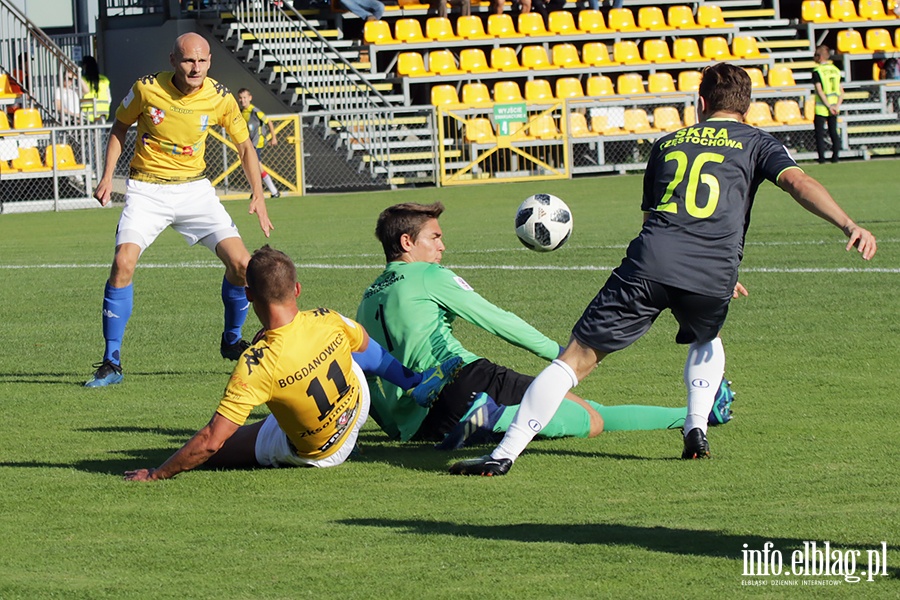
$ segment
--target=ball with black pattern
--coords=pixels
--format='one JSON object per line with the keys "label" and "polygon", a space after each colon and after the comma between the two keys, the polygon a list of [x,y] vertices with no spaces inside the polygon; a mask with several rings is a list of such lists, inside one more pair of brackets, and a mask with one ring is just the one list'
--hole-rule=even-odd
{"label": "ball with black pattern", "polygon": [[540,252],[547,252],[555,250],[562,246],[569,238],[572,232],[573,224],[572,214],[568,206],[559,198],[550,194],[534,194],[521,203],[517,211],[515,221],[515,228],[516,234],[523,245],[532,250]]}

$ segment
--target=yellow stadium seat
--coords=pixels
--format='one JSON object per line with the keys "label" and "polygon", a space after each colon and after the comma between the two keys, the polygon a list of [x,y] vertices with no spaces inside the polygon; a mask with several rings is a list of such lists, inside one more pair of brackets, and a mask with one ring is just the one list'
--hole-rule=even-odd
{"label": "yellow stadium seat", "polygon": [[509,14],[504,13],[502,14],[491,14],[488,18],[488,34],[498,38],[519,37],[512,20]]}
{"label": "yellow stadium seat", "polygon": [[697,111],[696,107],[692,106],[687,106],[684,110],[684,125],[687,126],[695,125],[698,121],[697,115]]}
{"label": "yellow stadium seat", "polygon": [[579,98],[584,96],[583,88],[580,80],[575,77],[563,77],[558,79],[555,84],[555,95],[557,99]]}
{"label": "yellow stadium seat", "polygon": [[469,73],[491,73],[497,71],[489,66],[483,50],[480,48],[465,48],[460,53],[460,62],[459,66],[460,70]]}
{"label": "yellow stadium seat", "polygon": [[667,93],[676,92],[676,88],[674,80],[671,74],[667,72],[657,72],[648,75],[648,82],[647,89],[649,93]]}
{"label": "yellow stadium seat", "polygon": [[7,117],[7,113],[0,109],[0,131],[6,131],[10,129],[10,125]]}
{"label": "yellow stadium seat", "polygon": [[677,108],[672,106],[656,107],[653,112],[654,117],[653,124],[657,129],[665,132],[669,132],[677,130],[683,127],[683,124]]}
{"label": "yellow stadium seat", "polygon": [[455,41],[460,39],[453,31],[452,24],[449,18],[443,17],[429,17],[426,22],[425,37],[434,41]]}
{"label": "yellow stadium seat", "polygon": [[886,29],[882,28],[874,28],[866,31],[866,48],[871,52],[895,52],[899,50],[893,43],[890,32]]}
{"label": "yellow stadium seat", "polygon": [[12,99],[17,97],[18,95],[12,91],[10,84],[9,76],[5,73],[0,73],[0,98],[7,99]]}
{"label": "yellow stadium seat", "polygon": [[641,74],[635,73],[625,73],[617,76],[616,89],[617,94],[622,95],[644,94],[645,90]]}
{"label": "yellow stadium seat", "polygon": [[521,54],[521,62],[522,66],[531,69],[548,69],[553,66],[544,47],[539,45],[530,45],[522,47]]}
{"label": "yellow stadium seat", "polygon": [[637,134],[644,133],[654,133],[660,130],[650,125],[647,114],[644,109],[635,108],[624,110],[624,130],[629,133]]}
{"label": "yellow stadium seat", "polygon": [[430,92],[431,104],[435,106],[445,106],[458,105],[460,102],[456,89],[452,85],[446,84],[440,84],[432,87]]}
{"label": "yellow stadium seat", "polygon": [[603,15],[599,10],[583,10],[578,13],[578,28],[581,33],[606,33],[611,31],[607,26],[604,20]]}
{"label": "yellow stadium seat", "polygon": [[667,14],[667,22],[670,28],[674,28],[682,30],[697,29],[702,27],[696,23],[692,9],[688,6],[684,5],[674,5],[668,7]]}
{"label": "yellow stadium seat", "polygon": [[14,112],[13,119],[13,128],[18,130],[27,129],[38,129],[43,127],[42,119],[39,110],[32,108],[19,108]]}
{"label": "yellow stadium seat", "polygon": [[528,135],[533,138],[540,139],[551,139],[559,137],[559,131],[552,115],[548,114],[541,114],[529,120],[528,127]]}
{"label": "yellow stadium seat", "polygon": [[900,48],[900,28],[897,28],[894,32],[894,45]]}
{"label": "yellow stadium seat", "polygon": [[395,23],[395,32],[394,36],[397,42],[402,42],[415,43],[426,42],[427,40],[423,34],[419,21],[411,18],[400,18]]}
{"label": "yellow stadium seat", "polygon": [[612,81],[610,77],[603,75],[595,75],[588,78],[586,85],[586,94],[591,97],[613,95],[615,94]]}
{"label": "yellow stadium seat", "polygon": [[732,41],[732,52],[734,56],[740,59],[763,59],[769,56],[760,52],[757,40],[752,36],[735,36]]}
{"label": "yellow stadium seat", "polygon": [[525,100],[532,102],[546,102],[554,100],[553,91],[548,81],[543,79],[537,79],[533,80],[525,81]]}
{"label": "yellow stadium seat", "polygon": [[645,61],[656,63],[667,63],[678,62],[671,55],[668,43],[663,39],[648,39],[643,42],[643,57]]}
{"label": "yellow stadium seat", "polygon": [[540,13],[533,12],[527,13],[520,13],[517,20],[518,28],[517,28],[519,35],[534,36],[546,36],[548,33],[543,18]]}
{"label": "yellow stadium seat", "polygon": [[883,2],[883,0],[859,0],[858,15],[862,18],[870,20],[883,20],[888,19]]}
{"label": "yellow stadium seat", "polygon": [[606,44],[602,42],[587,42],[582,48],[582,58],[584,63],[591,66],[607,66],[612,64]]}
{"label": "yellow stadium seat", "polygon": [[457,66],[455,58],[449,50],[436,50],[429,52],[428,58],[428,69],[431,74],[447,75],[454,74],[458,74],[462,72]]}
{"label": "yellow stadium seat", "polygon": [[673,43],[673,55],[676,60],[687,62],[705,61],[701,53],[696,39],[691,38],[677,37]]}
{"label": "yellow stadium seat", "polygon": [[830,18],[824,0],[803,0],[801,7],[801,19],[803,22],[822,23],[831,23],[836,21],[836,19]]}
{"label": "yellow stadium seat", "polygon": [[579,30],[576,26],[572,13],[564,10],[550,11],[549,18],[549,25],[548,29],[550,33],[567,34],[578,34]]}
{"label": "yellow stadium seat", "polygon": [[611,30],[622,32],[632,32],[644,30],[636,25],[633,12],[627,8],[612,8],[608,14],[608,23]]}
{"label": "yellow stadium seat", "polygon": [[709,60],[724,61],[731,60],[735,58],[731,53],[726,38],[721,36],[709,36],[704,38],[702,46],[703,50],[703,56]]}
{"label": "yellow stadium seat", "polygon": [[843,22],[850,22],[863,20],[858,15],[853,0],[831,0],[830,9],[831,18]]}
{"label": "yellow stadium seat", "polygon": [[576,138],[589,137],[593,135],[588,126],[586,118],[584,114],[577,112],[573,112],[568,114],[569,118],[568,124],[569,128],[569,135]]}
{"label": "yellow stadium seat", "polygon": [[526,70],[520,64],[514,48],[510,47],[499,47],[491,49],[491,64],[492,68],[502,71],[509,71]]}
{"label": "yellow stadium seat", "polygon": [[5,160],[0,160],[0,175],[5,174],[13,174],[18,173],[18,169],[11,167],[9,163]]}
{"label": "yellow stadium seat", "polygon": [[638,14],[638,26],[646,30],[661,31],[671,29],[667,24],[661,8],[654,6],[644,6],[639,9]]}
{"label": "yellow stadium seat", "polygon": [[781,65],[775,65],[769,69],[768,78],[769,87],[780,87],[795,86],[796,84],[792,70],[788,67]]}
{"label": "yellow stadium seat", "polygon": [[774,114],[774,120],[781,123],[789,125],[806,125],[811,124],[811,121],[806,119],[801,112],[801,110],[796,100],[780,100],[775,103]]}
{"label": "yellow stadium seat", "polygon": [[479,16],[471,15],[459,16],[456,23],[457,27],[457,36],[464,39],[477,40],[488,39],[492,37],[485,32],[483,22]]}
{"label": "yellow stadium seat", "polygon": [[504,80],[495,82],[493,90],[494,102],[498,103],[511,102],[520,102],[524,100],[518,83],[514,81],[509,81]]}
{"label": "yellow stadium seat", "polygon": [[554,45],[552,49],[552,61],[553,65],[565,68],[581,68],[585,66],[581,61],[576,46],[567,43]]}
{"label": "yellow stadium seat", "polygon": [[397,66],[397,74],[403,76],[415,77],[429,75],[428,71],[425,67],[423,58],[421,54],[417,52],[403,52],[398,55]]}
{"label": "yellow stadium seat", "polygon": [[708,4],[704,2],[698,6],[696,18],[698,25],[708,28],[720,28],[729,26],[726,23],[720,6],[712,4]]}
{"label": "yellow stadium seat", "polygon": [[366,21],[364,28],[364,40],[370,44],[390,44],[396,41],[392,36],[389,25],[387,21],[378,20],[376,21]]}
{"label": "yellow stadium seat", "polygon": [[765,102],[756,101],[751,103],[745,119],[748,124],[759,127],[763,127],[779,125],[772,117],[771,110],[768,104]]}
{"label": "yellow stadium seat", "polygon": [[636,42],[632,40],[623,40],[615,42],[613,56],[614,62],[623,65],[630,65],[645,64],[646,62],[641,56]]}
{"label": "yellow stadium seat", "polygon": [[804,116],[808,121],[814,121],[816,100],[815,96],[811,96],[806,99],[804,106]]}
{"label": "yellow stadium seat", "polygon": [[464,84],[462,91],[462,102],[468,106],[482,106],[492,104],[491,96],[486,84],[479,82],[472,82]]}
{"label": "yellow stadium seat", "polygon": [[699,71],[688,70],[679,72],[678,77],[678,90],[682,92],[698,92],[700,82],[703,74]]}
{"label": "yellow stadium seat", "polygon": [[33,147],[20,147],[18,150],[18,156],[12,160],[11,167],[23,172],[45,172],[50,170],[41,160],[40,154],[37,148]]}
{"label": "yellow stadium seat", "polygon": [[474,143],[489,143],[496,142],[496,138],[490,119],[483,117],[477,117],[465,120],[465,138],[467,142]]}
{"label": "yellow stadium seat", "polygon": [[57,170],[63,170],[84,169],[85,165],[77,162],[74,156],[73,148],[67,144],[58,144],[54,146],[48,145],[45,151],[45,165],[52,170],[55,157],[56,161],[56,166]]}
{"label": "yellow stadium seat", "polygon": [[838,32],[837,37],[837,48],[839,52],[852,54],[857,53],[867,53],[868,51],[863,43],[861,35],[858,30],[843,30]]}
{"label": "yellow stadium seat", "polygon": [[600,114],[591,116],[591,129],[595,134],[604,135],[620,135],[624,133],[622,129],[616,126],[610,125],[608,115],[604,114]]}
{"label": "yellow stadium seat", "polygon": [[745,70],[750,77],[752,89],[762,88],[766,87],[766,82],[763,74],[760,68],[753,67],[745,67],[744,71]]}

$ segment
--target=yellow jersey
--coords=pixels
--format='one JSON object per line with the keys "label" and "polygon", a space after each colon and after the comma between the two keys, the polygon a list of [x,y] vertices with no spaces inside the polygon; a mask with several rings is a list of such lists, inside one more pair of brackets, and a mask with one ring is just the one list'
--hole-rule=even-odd
{"label": "yellow jersey", "polygon": [[201,88],[190,95],[183,94],[172,84],[173,72],[161,72],[145,76],[137,80],[116,111],[116,119],[127,125],[137,122],[137,139],[134,157],[131,163],[132,178],[157,182],[182,182],[203,179],[205,170],[204,151],[209,128],[218,125],[224,127],[235,143],[239,144],[248,139],[249,134],[238,104],[227,88],[210,78],[206,78]]}
{"label": "yellow jersey", "polygon": [[361,406],[361,383],[351,369],[352,353],[359,349],[365,337],[365,330],[357,323],[325,308],[299,312],[289,324],[266,332],[262,339],[245,351],[234,370],[216,412],[235,423],[242,426],[255,406],[266,404],[287,436],[298,456],[313,459],[323,459],[337,451],[347,434],[352,431],[359,417]]}

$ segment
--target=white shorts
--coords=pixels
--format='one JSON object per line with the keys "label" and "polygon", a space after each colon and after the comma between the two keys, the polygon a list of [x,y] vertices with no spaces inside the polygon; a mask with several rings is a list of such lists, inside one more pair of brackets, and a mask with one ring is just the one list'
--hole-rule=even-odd
{"label": "white shorts", "polygon": [[170,226],[183,236],[189,246],[199,242],[214,252],[218,243],[227,238],[241,237],[232,219],[216,195],[213,187],[207,179],[187,183],[161,184],[128,179],[126,183],[125,205],[117,227],[116,244],[133,243],[139,246],[142,252],[149,247],[165,228]]}
{"label": "white shorts", "polygon": [[263,466],[279,467],[288,466],[302,466],[323,468],[337,466],[344,462],[349,456],[355,447],[359,432],[367,419],[370,407],[370,396],[365,376],[362,370],[354,361],[351,366],[360,383],[360,413],[352,430],[348,433],[337,451],[323,459],[311,459],[298,456],[293,450],[286,435],[280,427],[275,417],[271,414],[267,417],[258,433],[255,449],[256,461]]}

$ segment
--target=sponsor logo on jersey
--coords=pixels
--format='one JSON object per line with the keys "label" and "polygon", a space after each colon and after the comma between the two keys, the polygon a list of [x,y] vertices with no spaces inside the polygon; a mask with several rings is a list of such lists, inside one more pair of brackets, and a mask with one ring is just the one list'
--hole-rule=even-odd
{"label": "sponsor logo on jersey", "polygon": [[207,130],[209,123],[209,116],[204,114],[205,115],[201,115],[200,120],[200,131],[203,132]]}
{"label": "sponsor logo on jersey", "polygon": [[135,97],[133,89],[131,89],[126,96],[121,102],[121,106],[124,107],[128,107],[134,98]]}
{"label": "sponsor logo on jersey", "polygon": [[177,146],[171,143],[158,140],[147,133],[144,133],[141,140],[143,145],[155,151],[167,154],[176,155],[192,156],[198,153],[202,146],[201,141],[192,146]]}
{"label": "sponsor logo on jersey", "polygon": [[474,288],[469,284],[460,276],[454,276],[454,280],[461,289],[468,291],[474,291]]}
{"label": "sponsor logo on jersey", "polygon": [[149,111],[149,115],[151,120],[154,125],[158,125],[161,124],[165,117],[165,111],[154,107],[150,107]]}

